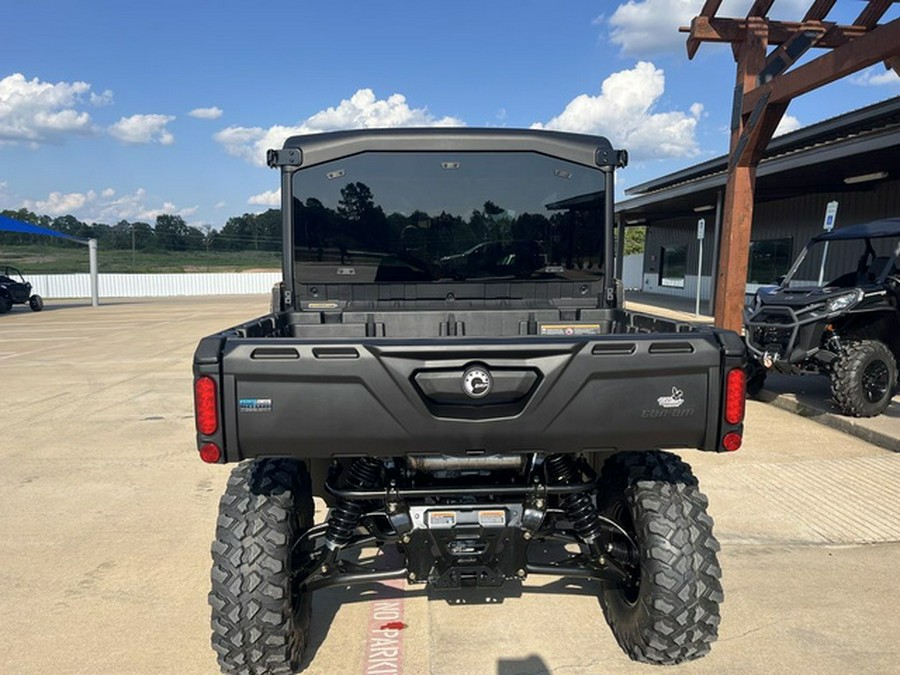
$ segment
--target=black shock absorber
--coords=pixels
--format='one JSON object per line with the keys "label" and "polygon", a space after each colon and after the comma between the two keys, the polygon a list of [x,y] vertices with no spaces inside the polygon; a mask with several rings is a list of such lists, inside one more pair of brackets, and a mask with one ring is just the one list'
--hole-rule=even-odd
{"label": "black shock absorber", "polygon": [[[332,551],[337,551],[349,542],[364,510],[362,502],[353,500],[341,499],[336,504],[329,515],[328,526],[325,536],[325,546]],[[360,457],[355,460],[348,471],[346,483],[351,489],[367,490],[376,487],[380,478],[381,462],[371,457]]]}
{"label": "black shock absorber", "polygon": [[[601,521],[596,506],[587,492],[583,491],[562,496],[560,502],[567,516],[572,522],[575,530],[581,539],[592,546],[601,531]],[[579,481],[579,473],[572,455],[566,454],[555,454],[547,457],[546,461],[548,477],[552,483],[561,484],[571,484]]]}

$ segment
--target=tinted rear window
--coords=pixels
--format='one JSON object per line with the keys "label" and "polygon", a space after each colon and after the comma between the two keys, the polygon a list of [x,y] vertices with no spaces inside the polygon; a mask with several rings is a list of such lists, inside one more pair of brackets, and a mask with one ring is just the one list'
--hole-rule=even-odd
{"label": "tinted rear window", "polygon": [[534,153],[425,153],[366,153],[297,171],[293,179],[295,257],[297,282],[380,283],[559,278],[571,280],[599,277],[602,260],[603,177],[601,171]]}

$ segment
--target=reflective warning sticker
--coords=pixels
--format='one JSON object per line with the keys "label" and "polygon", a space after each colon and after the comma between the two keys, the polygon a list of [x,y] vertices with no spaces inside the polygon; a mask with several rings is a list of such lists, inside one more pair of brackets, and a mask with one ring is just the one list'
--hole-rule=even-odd
{"label": "reflective warning sticker", "polygon": [[540,326],[540,335],[549,336],[566,336],[597,335],[601,334],[600,325],[595,323],[560,323],[548,324],[542,323]]}
{"label": "reflective warning sticker", "polygon": [[501,527],[506,525],[506,514],[504,510],[492,510],[488,511],[478,511],[478,521],[481,526],[488,527]]}
{"label": "reflective warning sticker", "polygon": [[428,512],[428,525],[430,528],[441,527],[452,527],[456,525],[457,519],[457,513],[452,511],[444,512],[430,511],[432,512]]}

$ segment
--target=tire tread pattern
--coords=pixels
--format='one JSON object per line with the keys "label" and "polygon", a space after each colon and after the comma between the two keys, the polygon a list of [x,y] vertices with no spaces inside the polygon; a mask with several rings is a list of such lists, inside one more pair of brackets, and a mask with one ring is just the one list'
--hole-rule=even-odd
{"label": "tire tread pattern", "polygon": [[641,556],[641,584],[635,603],[627,603],[620,589],[606,588],[600,596],[606,618],[619,645],[632,659],[641,662],[670,665],[699,658],[707,654],[717,637],[720,619],[719,606],[724,599],[717,553],[721,549],[713,534],[713,521],[707,512],[708,503],[688,465],[673,454],[659,451],[619,453],[608,460],[602,470],[600,501],[606,507],[623,497],[633,520]]}
{"label": "tire tread pattern", "polygon": [[[834,364],[830,378],[832,398],[843,413],[857,417],[871,417],[882,413],[890,403],[897,380],[897,366],[893,355],[886,345],[876,340],[844,341],[842,355]],[[866,400],[861,390],[862,371],[869,362],[871,357],[884,359],[890,374],[889,392],[886,402],[876,404]]]}
{"label": "tire tread pattern", "polygon": [[290,673],[296,669],[304,648],[309,618],[309,598],[297,603],[293,595],[292,576],[292,548],[297,536],[312,524],[313,508],[308,474],[302,461],[287,459],[258,459],[239,464],[232,472],[220,502],[215,539],[212,545],[212,588],[210,593],[212,644],[223,672],[246,675]]}

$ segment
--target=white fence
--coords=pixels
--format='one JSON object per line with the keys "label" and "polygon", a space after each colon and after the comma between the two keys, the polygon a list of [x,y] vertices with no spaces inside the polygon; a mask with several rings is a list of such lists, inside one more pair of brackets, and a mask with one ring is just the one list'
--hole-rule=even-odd
{"label": "white fence", "polygon": [[[281,272],[259,273],[201,273],[179,274],[99,274],[99,297],[147,297],[264,294],[270,293],[274,284],[281,280]],[[33,286],[33,292],[46,298],[91,298],[90,274],[69,274],[65,275],[28,275],[27,279]]]}
{"label": "white fence", "polygon": [[[258,273],[113,274],[98,274],[99,298],[224,295],[267,294],[281,279],[281,272],[262,272]],[[28,275],[27,279],[33,286],[33,292],[48,299],[91,298],[90,275],[83,273],[59,275]],[[643,258],[643,254],[625,256],[623,267],[623,281],[626,288],[640,289]]]}

